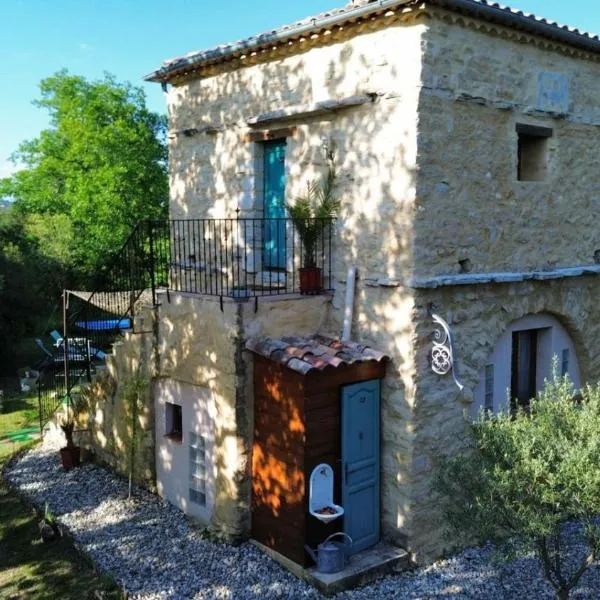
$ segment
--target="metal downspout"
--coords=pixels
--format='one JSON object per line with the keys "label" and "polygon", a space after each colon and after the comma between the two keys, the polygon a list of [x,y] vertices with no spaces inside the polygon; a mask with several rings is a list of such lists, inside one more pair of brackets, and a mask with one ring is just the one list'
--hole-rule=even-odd
{"label": "metal downspout", "polygon": [[351,265],[348,270],[346,285],[346,294],[343,325],[342,342],[350,341],[351,337],[354,308],[355,284],[357,276],[357,269],[356,265]]}

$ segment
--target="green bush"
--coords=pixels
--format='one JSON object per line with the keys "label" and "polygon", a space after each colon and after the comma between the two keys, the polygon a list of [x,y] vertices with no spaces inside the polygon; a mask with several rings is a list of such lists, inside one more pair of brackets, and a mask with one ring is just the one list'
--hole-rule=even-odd
{"label": "green bush", "polygon": [[[567,599],[585,571],[600,555],[600,529],[595,519],[600,513],[600,385],[585,388],[579,396],[568,378],[555,377],[531,403],[529,411],[480,416],[479,420],[470,426],[470,447],[464,454],[442,460],[437,481],[450,534],[463,539],[491,540],[498,543],[504,557],[508,558],[522,552],[534,551],[542,563],[545,575],[560,599]],[[574,519],[584,525],[577,530],[588,550],[587,555],[574,561],[565,536],[564,525]]]}

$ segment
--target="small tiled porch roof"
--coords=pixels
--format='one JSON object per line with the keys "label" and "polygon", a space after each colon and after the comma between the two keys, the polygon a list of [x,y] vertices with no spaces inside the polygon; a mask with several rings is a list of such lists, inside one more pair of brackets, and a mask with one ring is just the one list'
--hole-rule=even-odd
{"label": "small tiled porch roof", "polygon": [[338,339],[320,335],[316,335],[308,337],[299,337],[289,336],[278,338],[254,338],[249,340],[246,345],[247,349],[274,362],[304,375],[313,370],[321,371],[329,367],[336,368],[341,366],[372,361],[380,362],[391,359],[389,355],[362,344],[351,341],[342,342]]}

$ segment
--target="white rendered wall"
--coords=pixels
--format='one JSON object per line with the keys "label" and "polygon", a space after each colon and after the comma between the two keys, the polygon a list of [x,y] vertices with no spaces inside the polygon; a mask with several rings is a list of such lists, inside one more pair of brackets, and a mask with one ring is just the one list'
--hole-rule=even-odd
{"label": "white rendered wall", "polygon": [[[212,394],[208,388],[190,385],[169,379],[158,381],[155,388],[156,464],[157,487],[159,495],[188,514],[195,517],[208,524],[212,515],[215,497],[214,423],[215,408]],[[190,481],[190,451],[189,447],[190,431],[203,436],[206,442],[206,507],[189,501]],[[182,411],[183,439],[179,442],[166,438],[166,403],[181,405]]]}
{"label": "white rendered wall", "polygon": [[[576,388],[580,388],[581,384],[579,367],[574,345],[568,333],[557,319],[547,314],[539,314],[525,317],[512,323],[500,338],[486,364],[494,364],[493,412],[508,409],[511,383],[512,345],[512,336],[514,332],[533,329],[538,329],[536,387],[538,391],[543,387],[544,380],[551,377],[553,356],[558,356],[560,373],[560,363],[563,349],[569,349],[569,358],[568,373]],[[471,415],[475,419],[480,411],[484,407],[485,397],[485,368],[480,371],[479,383],[475,389]]]}

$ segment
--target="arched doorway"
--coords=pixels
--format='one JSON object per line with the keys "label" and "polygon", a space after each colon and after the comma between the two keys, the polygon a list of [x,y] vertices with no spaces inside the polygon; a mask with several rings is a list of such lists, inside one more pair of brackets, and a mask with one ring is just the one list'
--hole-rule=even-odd
{"label": "arched doorway", "polygon": [[574,344],[565,328],[556,318],[549,314],[538,314],[524,317],[512,323],[497,342],[486,364],[480,373],[480,378],[474,394],[471,416],[475,418],[481,409],[492,412],[497,412],[508,408],[512,402],[518,405],[527,405],[530,398],[534,397],[543,386],[544,380],[551,377],[553,356],[557,358],[559,375],[568,374],[577,389],[581,386],[579,367]]}

